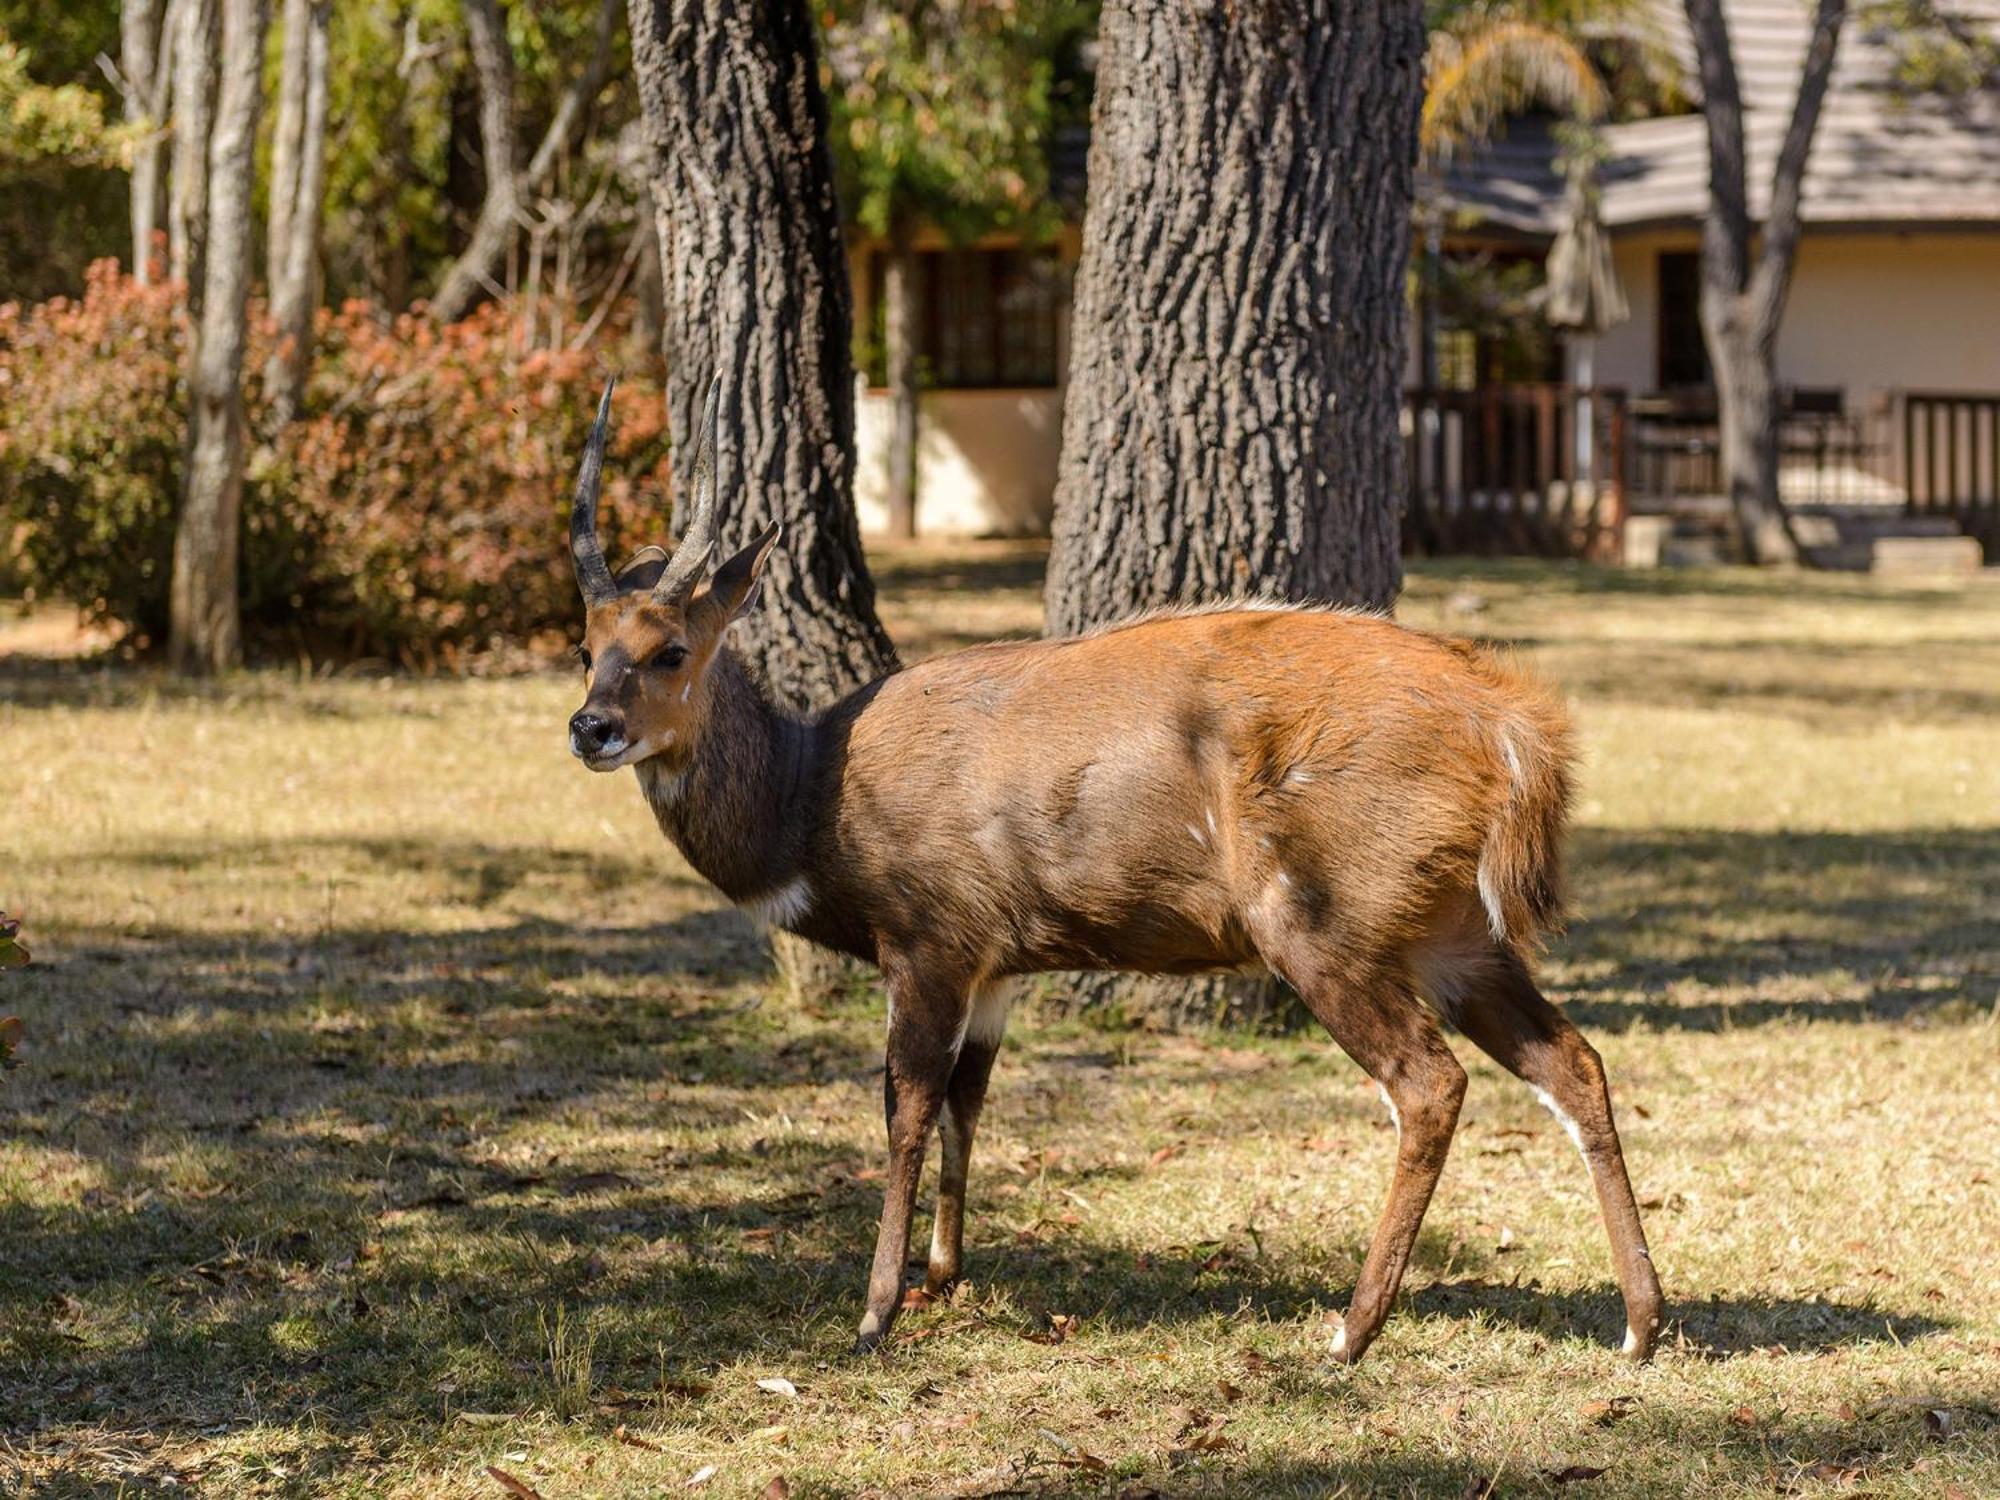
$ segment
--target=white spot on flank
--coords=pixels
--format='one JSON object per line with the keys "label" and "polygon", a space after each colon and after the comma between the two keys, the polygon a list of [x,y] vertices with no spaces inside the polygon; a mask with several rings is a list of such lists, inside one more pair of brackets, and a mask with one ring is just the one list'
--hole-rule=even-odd
{"label": "white spot on flank", "polygon": [[1207,841],[1202,832],[1194,823],[1187,823],[1185,828],[1199,847],[1207,848]]}
{"label": "white spot on flank", "polygon": [[1312,774],[1301,769],[1293,769],[1286,777],[1287,782],[1297,785],[1305,785],[1311,783],[1313,779]]}
{"label": "white spot on flank", "polygon": [[1393,1099],[1386,1088],[1378,1082],[1376,1086],[1383,1103],[1386,1108],[1400,1140],[1402,1133],[1402,1127],[1399,1111]]}
{"label": "white spot on flank", "polygon": [[1510,776],[1517,787],[1522,783],[1524,776],[1522,765],[1509,732],[1503,728],[1500,733],[1500,744],[1503,756],[1507,764]]}
{"label": "white spot on flank", "polygon": [[685,704],[689,701],[692,684],[691,680],[684,684],[680,697],[680,701]]}
{"label": "white spot on flank", "polygon": [[813,898],[809,881],[801,875],[774,889],[739,902],[739,906],[759,924],[789,929],[805,916],[811,907]]}
{"label": "white spot on flank", "polygon": [[1288,873],[1281,870],[1278,873],[1276,879],[1280,887],[1287,889],[1291,888],[1292,882]]}
{"label": "white spot on flank", "polygon": [[1531,1085],[1531,1090],[1540,1104],[1551,1113],[1568,1135],[1571,1141],[1588,1166],[1589,1162],[1579,1125],[1555,1100],[1548,1092],[1539,1086]]}
{"label": "white spot on flank", "polygon": [[1209,808],[1206,812],[1206,821],[1209,834],[1212,838],[1218,836],[1217,824],[1213,810]]}

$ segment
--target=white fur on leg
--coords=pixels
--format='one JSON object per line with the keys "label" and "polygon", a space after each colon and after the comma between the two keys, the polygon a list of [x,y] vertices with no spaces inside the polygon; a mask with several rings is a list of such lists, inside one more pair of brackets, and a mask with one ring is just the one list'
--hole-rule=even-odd
{"label": "white fur on leg", "polygon": [[1623,1345],[1623,1353],[1628,1356],[1634,1354],[1640,1346],[1639,1335],[1628,1325]]}
{"label": "white fur on leg", "polygon": [[1565,1131],[1588,1167],[1590,1163],[1579,1125],[1555,1100],[1546,1090],[1538,1086],[1531,1085],[1531,1090],[1540,1104],[1549,1111]]}
{"label": "white fur on leg", "polygon": [[1335,1330],[1331,1340],[1329,1352],[1333,1358],[1341,1358],[1345,1356],[1347,1340],[1347,1333],[1344,1325]]}
{"label": "white fur on leg", "polygon": [[1400,1139],[1402,1134],[1402,1127],[1400,1113],[1392,1097],[1386,1087],[1379,1083],[1375,1084]]}

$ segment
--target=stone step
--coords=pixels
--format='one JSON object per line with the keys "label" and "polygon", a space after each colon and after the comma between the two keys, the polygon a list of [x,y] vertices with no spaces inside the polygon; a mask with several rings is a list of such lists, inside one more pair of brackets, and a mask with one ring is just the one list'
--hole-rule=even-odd
{"label": "stone step", "polygon": [[1981,546],[1975,538],[1963,536],[1884,536],[1873,541],[1869,569],[1878,575],[1898,577],[1970,577],[1979,574],[1984,562]]}

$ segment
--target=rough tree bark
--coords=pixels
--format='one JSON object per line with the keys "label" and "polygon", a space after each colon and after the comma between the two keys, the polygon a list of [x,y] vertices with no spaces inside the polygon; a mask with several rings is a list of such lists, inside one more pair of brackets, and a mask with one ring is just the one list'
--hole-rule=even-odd
{"label": "rough tree bark", "polygon": [[185,287],[191,310],[198,310],[202,280],[203,239],[207,220],[208,159],[216,85],[215,54],[218,15],[215,0],[176,0],[171,9],[171,83],[172,143],[168,225],[170,278]]}
{"label": "rough tree bark", "polygon": [[132,147],[129,198],[133,248],[131,269],[141,286],[154,280],[154,237],[161,224],[169,137],[166,132],[174,19],[163,0],[124,0],[120,15],[120,86],[125,121],[145,128]]}
{"label": "rough tree bark", "polygon": [[606,83],[621,0],[601,0],[591,58],[561,99],[546,131],[525,168],[518,168],[514,127],[514,67],[498,0],[463,0],[469,45],[479,86],[481,150],[486,180],[481,210],[467,245],[446,271],[430,304],[431,316],[443,323],[461,318],[493,287],[493,275],[513,239],[525,202],[547,182],[563,149],[582,127],[588,108]]}
{"label": "rough tree bark", "polygon": [[886,375],[892,401],[892,425],[888,454],[887,508],[890,534],[905,539],[916,536],[919,400],[917,373],[917,262],[908,215],[899,212],[892,218],[889,250],[883,287]]}
{"label": "rough tree bark", "polygon": [[[1084,232],[1047,593],[1049,633],[1070,634],[1153,606],[1253,594],[1388,607],[1399,589],[1400,377],[1406,346],[1406,284],[1426,34],[1418,0],[1270,0],[1250,7],[1217,0],[1109,0],[1104,8]],[[1094,975],[1077,980],[1072,1004],[1115,1007],[1153,1022],[1263,1019],[1278,1001],[1275,986],[1238,979],[1153,981]]]}
{"label": "rough tree bark", "polygon": [[220,0],[220,80],[207,156],[207,205],[200,304],[191,354],[189,455],[175,543],[170,601],[169,659],[176,670],[194,675],[223,670],[240,661],[238,566],[244,450],[242,380],[254,226],[252,203],[266,9],[264,0]]}
{"label": "rough tree bark", "polygon": [[[738,645],[777,701],[797,711],[821,706],[895,668],[895,651],[877,616],[851,495],[855,387],[851,348],[852,312],[827,136],[827,111],[815,55],[815,24],[803,0],[631,0],[631,34],[646,128],[665,289],[670,418],[676,454],[691,453],[702,400],[713,372],[722,374],[717,490],[723,556],[775,519],[787,529],[766,573],[763,604]],[[795,992],[810,992],[835,981],[838,971],[795,940],[773,944]]]}
{"label": "rough tree bark", "polygon": [[[272,313],[279,340],[267,363],[265,377],[274,426],[283,426],[296,416],[311,363],[314,315],[318,299],[318,253],[324,194],[325,149],[329,101],[331,0],[286,0],[286,25],[301,28],[299,71],[290,83],[297,89],[295,136],[285,165],[290,177],[279,178],[274,152],[269,278]],[[278,204],[281,198],[287,203],[281,221]]]}
{"label": "rough tree bark", "polygon": [[1760,244],[1749,207],[1743,107],[1722,0],[1684,0],[1696,52],[1708,138],[1710,205],[1702,235],[1700,317],[1716,385],[1723,475],[1744,556],[1762,564],[1796,561],[1799,554],[1779,492],[1780,410],[1776,362],[1777,340],[1798,249],[1803,181],[1847,11],[1847,0],[1818,0],[1793,110],[1774,168]]}

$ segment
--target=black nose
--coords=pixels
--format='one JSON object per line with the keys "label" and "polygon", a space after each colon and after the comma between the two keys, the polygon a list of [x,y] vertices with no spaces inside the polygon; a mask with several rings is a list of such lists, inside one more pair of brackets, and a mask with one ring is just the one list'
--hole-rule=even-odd
{"label": "black nose", "polygon": [[608,743],[618,737],[616,727],[609,719],[585,709],[575,714],[570,721],[570,738],[573,752],[580,755],[600,753]]}

